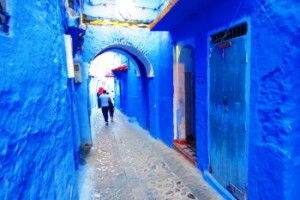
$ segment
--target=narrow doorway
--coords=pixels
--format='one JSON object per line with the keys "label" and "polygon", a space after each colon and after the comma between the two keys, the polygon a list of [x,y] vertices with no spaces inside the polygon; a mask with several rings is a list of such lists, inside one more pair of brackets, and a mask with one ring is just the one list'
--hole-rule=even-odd
{"label": "narrow doorway", "polygon": [[174,142],[175,149],[185,156],[191,163],[196,164],[196,139],[195,116],[195,77],[194,54],[194,49],[191,45],[186,45],[181,49],[178,61],[177,83],[175,86],[177,87],[176,100],[177,104],[176,105],[178,112],[176,112],[177,118],[177,134],[178,140]]}
{"label": "narrow doorway", "polygon": [[247,155],[246,151],[247,143],[246,129],[247,107],[247,85],[247,64],[246,43],[247,23],[232,28],[212,35],[210,40],[209,71],[209,136],[210,140],[209,149],[209,153],[210,165],[209,170],[213,177],[237,199],[245,199],[247,190],[246,184],[247,182]]}
{"label": "narrow doorway", "polygon": [[186,140],[187,144],[191,145],[192,148],[196,149],[196,141],[195,120],[195,86],[194,59],[194,51],[192,47],[184,47],[181,54],[182,56],[180,62],[185,62],[184,78],[185,80],[184,85],[185,83],[185,112],[186,136]]}

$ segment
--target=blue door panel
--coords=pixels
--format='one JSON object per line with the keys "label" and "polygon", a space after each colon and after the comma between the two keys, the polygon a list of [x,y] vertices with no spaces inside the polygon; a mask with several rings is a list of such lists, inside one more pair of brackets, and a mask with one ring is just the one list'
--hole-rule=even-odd
{"label": "blue door panel", "polygon": [[218,48],[217,44],[211,45],[211,54],[209,60],[209,123],[210,145],[209,155],[210,157],[210,170],[212,174],[221,185],[226,188],[230,187],[232,185],[242,192],[245,192],[247,167],[246,148],[246,139],[245,124],[246,120],[245,105],[245,84],[246,60],[245,39],[243,37],[232,40],[231,39],[232,45],[223,49]]}

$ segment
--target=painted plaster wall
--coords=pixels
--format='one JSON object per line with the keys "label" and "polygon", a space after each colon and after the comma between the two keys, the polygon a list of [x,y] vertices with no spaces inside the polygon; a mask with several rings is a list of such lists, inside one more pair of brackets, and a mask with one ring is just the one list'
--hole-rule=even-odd
{"label": "painted plaster wall", "polygon": [[73,144],[70,111],[70,99],[68,95],[67,83],[66,60],[64,45],[62,22],[62,7],[60,1],[9,1],[11,19],[9,35],[0,34],[1,49],[0,54],[0,111],[1,115],[0,124],[0,199],[77,199],[78,195],[76,183]]}
{"label": "painted plaster wall", "polygon": [[[122,100],[126,102],[122,110],[128,117],[132,118],[133,121],[137,120],[140,126],[144,128],[149,128],[149,112],[148,81],[145,73],[143,69],[141,71],[141,76],[137,76],[136,71],[139,67],[137,62],[130,56],[128,54],[128,60],[127,64],[128,68],[127,72],[123,73],[122,77],[117,75],[117,78],[120,77],[119,80],[124,88],[126,93]],[[144,66],[139,66],[142,67]]]}
{"label": "painted plaster wall", "polygon": [[[167,32],[151,32],[147,29],[135,28],[126,28],[114,26],[88,26],[85,37],[83,59],[85,62],[89,62],[100,52],[109,47],[116,47],[125,49],[135,49],[135,56],[139,59],[142,57],[148,60],[152,65],[154,76],[153,78],[148,78],[149,94],[149,106],[150,132],[153,137],[158,138],[165,142],[166,144],[171,145],[172,143],[173,132],[172,99],[173,92],[172,87],[172,82],[168,82],[172,77],[172,67],[171,63],[172,61],[170,37]],[[159,123],[163,120],[165,120],[163,124]],[[170,74],[170,77],[165,75]]]}
{"label": "painted plaster wall", "polygon": [[68,94],[67,98],[69,99],[68,103],[70,107],[69,113],[71,121],[72,143],[73,141],[73,150],[75,165],[75,169],[77,170],[79,166],[80,159],[79,158],[81,141],[80,126],[79,116],[77,104],[75,96],[76,94],[75,88],[74,81],[73,79],[68,79]]}
{"label": "painted plaster wall", "polygon": [[253,186],[249,191],[249,196],[255,198],[259,196],[265,199],[294,199],[299,196],[300,186],[295,182],[300,176],[300,162],[299,164],[300,153],[299,149],[300,143],[299,133],[300,129],[299,122],[300,122],[299,113],[300,109],[299,102],[300,95],[299,90],[299,61],[300,45],[297,41],[299,36],[300,25],[300,5],[299,1],[256,1],[253,5],[252,22],[252,51],[251,60],[253,69],[251,76],[251,135],[257,136],[250,140],[250,167],[249,184]]}
{"label": "painted plaster wall", "polygon": [[91,128],[90,123],[91,107],[89,98],[89,94],[88,90],[89,86],[89,78],[88,76],[89,64],[82,61],[80,67],[81,71],[82,79],[81,83],[75,83],[74,88],[74,98],[78,115],[79,128],[80,136],[80,141],[81,145],[87,145],[85,144],[91,145],[92,143]]}
{"label": "painted plaster wall", "polygon": [[[299,11],[300,6],[298,1],[269,0],[269,1],[233,2],[229,5],[220,5],[211,10],[209,6],[202,9],[208,12],[193,17],[185,26],[173,33],[173,37],[177,40],[183,40],[189,36],[194,36],[197,41],[196,46],[196,68],[197,98],[196,102],[197,112],[197,128],[198,162],[198,167],[203,170],[207,169],[208,160],[207,153],[208,148],[207,111],[207,48],[208,33],[213,30],[222,30],[241,18],[248,17],[250,34],[251,38],[248,52],[251,69],[250,79],[249,130],[249,160],[248,193],[248,199],[295,199],[299,193],[299,186],[296,182],[300,174],[299,158],[300,154],[299,147],[300,143],[299,132],[299,93],[297,89],[299,85],[299,56],[300,47],[297,41],[298,37],[300,20]],[[210,19],[209,23],[205,22],[203,18]],[[196,28],[195,24],[202,24]]]}
{"label": "painted plaster wall", "polygon": [[[72,118],[74,135],[79,138],[79,142],[76,142],[76,147],[76,151],[79,151],[81,147],[86,146],[91,146],[92,144],[91,132],[90,121],[91,108],[89,96],[87,92],[87,88],[89,84],[89,79],[88,75],[89,65],[81,61],[81,50],[82,44],[84,39],[80,35],[84,36],[85,30],[83,29],[79,29],[79,15],[72,16],[69,14],[65,17],[67,17],[68,26],[65,34],[70,35],[72,39],[72,47],[73,63],[78,64],[80,69],[79,72],[75,72],[75,78],[72,78],[72,87],[69,88],[71,94],[72,100]],[[75,8],[79,9],[77,4],[75,1]]]}
{"label": "painted plaster wall", "polygon": [[[159,102],[159,112],[157,117],[160,122],[160,132],[163,140],[169,147],[173,147],[174,131],[173,118],[173,91],[174,93],[173,84],[173,57],[172,53],[173,49],[172,43],[172,39],[168,33],[164,32],[164,33],[160,34],[157,40],[159,41],[158,48],[160,50],[157,50],[155,59],[152,63],[156,66],[158,66],[159,82],[159,87],[154,88],[150,88],[150,90],[154,90],[158,92]],[[153,44],[149,40],[149,45]]]}

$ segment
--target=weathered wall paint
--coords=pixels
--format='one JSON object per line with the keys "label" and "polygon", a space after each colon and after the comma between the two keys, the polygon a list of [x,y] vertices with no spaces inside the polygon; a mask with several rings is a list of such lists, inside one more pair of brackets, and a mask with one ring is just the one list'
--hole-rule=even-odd
{"label": "weathered wall paint", "polygon": [[[165,76],[172,71],[172,58],[169,52],[172,51],[171,46],[170,37],[167,32],[150,32],[148,29],[134,28],[127,29],[122,27],[98,26],[88,26],[86,33],[84,47],[83,59],[85,62],[89,62],[99,53],[105,50],[106,48],[111,47],[119,48],[124,50],[131,49],[135,50],[130,52],[138,52],[134,55],[138,59],[142,58],[141,61],[147,59],[153,69],[154,78],[146,78],[148,79],[149,114],[150,132],[153,137],[160,139],[170,146],[172,145],[173,135],[172,94],[173,96],[172,84],[172,76]],[[134,104],[138,102],[130,102]]]}
{"label": "weathered wall paint", "polygon": [[31,1],[26,0],[22,1],[9,1],[11,16],[10,31],[9,35],[0,34],[1,47],[0,52],[0,73],[0,111],[1,115],[0,124],[0,199],[77,199],[78,195],[76,183],[72,130],[72,124],[69,92],[67,88],[68,82],[66,68],[66,58],[65,54],[62,23],[63,18],[61,1]]}
{"label": "weathered wall paint", "polygon": [[[294,199],[299,197],[300,186],[296,182],[300,173],[300,164],[298,161],[300,157],[299,147],[300,143],[299,132],[299,109],[300,111],[299,100],[300,94],[298,90],[300,82],[298,76],[300,72],[299,67],[300,44],[297,42],[300,28],[295,24],[300,24],[300,3],[297,1],[254,1],[253,6],[252,19],[252,51],[251,60],[253,68],[251,76],[251,99],[251,134],[256,136],[250,139],[250,158],[249,185],[252,186],[249,190],[249,197],[255,198],[262,197],[265,199]],[[276,173],[272,170],[276,169]]]}
{"label": "weathered wall paint", "polygon": [[[123,72],[125,76],[120,77],[119,81],[122,82],[121,84],[126,87],[126,93],[123,99],[126,103],[122,109],[124,110],[126,115],[131,118],[135,118],[141,127],[148,129],[149,127],[149,102],[148,89],[149,91],[148,84],[148,79],[141,63],[139,64],[130,56],[128,54],[128,68],[127,72]],[[136,69],[140,67],[141,75],[139,76],[136,75]]]}
{"label": "weathered wall paint", "polygon": [[298,161],[300,156],[299,147],[300,143],[299,132],[299,112],[300,108],[299,103],[300,95],[297,91],[300,83],[298,76],[300,72],[298,68],[300,47],[297,41],[298,37],[300,20],[299,10],[300,6],[298,1],[273,0],[265,1],[234,1],[229,4],[212,2],[205,7],[201,8],[201,14],[195,15],[188,21],[178,29],[172,32],[173,38],[177,41],[184,40],[188,37],[194,36],[196,40],[196,79],[197,143],[198,167],[203,170],[207,170],[209,161],[208,154],[207,103],[207,86],[208,34],[214,31],[225,29],[236,23],[248,19],[250,39],[247,52],[251,68],[250,81],[249,123],[247,127],[249,140],[248,150],[249,156],[248,161],[249,165],[248,178],[248,199],[296,199],[300,189],[296,181],[300,173],[300,165]]}

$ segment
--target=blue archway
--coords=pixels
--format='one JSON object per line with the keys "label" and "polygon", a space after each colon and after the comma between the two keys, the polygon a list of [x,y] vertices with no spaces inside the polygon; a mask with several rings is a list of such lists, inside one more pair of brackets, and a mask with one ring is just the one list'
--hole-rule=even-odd
{"label": "blue archway", "polygon": [[[136,120],[143,128],[148,129],[150,128],[149,115],[150,111],[149,104],[149,86],[148,81],[149,77],[153,77],[153,70],[150,63],[148,59],[144,56],[137,50],[133,48],[128,48],[128,46],[116,45],[109,45],[100,52],[93,58],[92,62],[101,55],[107,53],[111,52],[122,55],[126,58],[124,63],[119,63],[128,65],[128,71],[121,73],[123,75],[116,75],[114,83],[114,94],[115,106],[125,114],[133,120]],[[134,54],[134,52],[138,52],[138,55]],[[128,49],[132,50],[129,53]],[[95,94],[92,90],[91,92]],[[136,109],[138,105],[138,109]]]}

